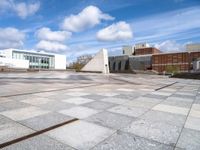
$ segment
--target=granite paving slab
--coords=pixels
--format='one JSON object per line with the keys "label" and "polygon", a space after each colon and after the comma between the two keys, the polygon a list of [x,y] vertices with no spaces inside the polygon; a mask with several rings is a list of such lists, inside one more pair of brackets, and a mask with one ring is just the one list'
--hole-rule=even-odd
{"label": "granite paving slab", "polygon": [[23,120],[35,117],[41,115],[49,113],[49,111],[43,110],[37,107],[36,107],[33,106],[24,108],[16,109],[13,110],[0,112],[0,114],[12,119],[13,120],[20,121],[18,120]]}
{"label": "granite paving slab", "polygon": [[177,146],[184,149],[189,150],[199,150],[200,148],[200,131],[193,130],[184,128],[178,141]]}
{"label": "granite paving slab", "polygon": [[198,117],[187,116],[189,117],[187,119],[184,127],[187,128],[196,130],[200,131],[200,118]]}
{"label": "granite paving slab", "polygon": [[167,144],[173,146],[175,146],[177,140],[181,131],[182,127],[177,126],[168,124],[167,123],[151,121],[143,120],[144,119],[139,119],[135,121],[133,121],[131,125],[123,129],[122,130],[122,131],[131,133],[139,136],[142,137],[156,141],[162,143]]}
{"label": "granite paving slab", "polygon": [[80,150],[86,150],[90,149],[107,138],[112,135],[115,131],[95,124],[83,121],[80,120],[63,126],[54,130],[51,130],[45,134],[51,137],[52,137],[58,141],[59,141]]}
{"label": "granite paving slab", "polygon": [[13,144],[2,149],[3,150],[76,150],[68,146],[67,145],[57,141],[47,136],[43,135],[39,135],[34,137],[33,137],[23,141],[19,142],[15,144]]}
{"label": "granite paving slab", "polygon": [[86,120],[90,122],[91,122],[107,127],[115,129],[119,129],[122,128],[126,126],[132,122],[134,118],[133,118],[123,115],[118,114],[105,111],[103,112],[101,112],[91,116],[85,119]]}
{"label": "granite paving slab", "polygon": [[184,107],[180,107],[168,105],[163,104],[159,104],[157,105],[151,109],[165,112],[173,113],[176,114],[187,115],[189,111],[189,109]]}
{"label": "granite paving slab", "polygon": [[108,111],[116,113],[125,115],[133,117],[138,117],[140,116],[149,110],[149,109],[138,107],[130,107],[124,106],[118,105],[120,106],[113,107],[109,109],[108,110]]}
{"label": "granite paving slab", "polygon": [[121,132],[117,132],[108,139],[107,139],[102,143],[98,145],[93,149],[91,150],[137,150],[135,149],[142,150],[173,150],[173,147],[156,142],[143,138],[136,136],[132,134]]}
{"label": "granite paving slab", "polygon": [[15,122],[12,122],[8,123],[0,124],[0,144],[13,140],[22,136],[23,136],[33,133],[34,131],[29,128],[26,127],[21,125],[21,124]]}
{"label": "granite paving slab", "polygon": [[83,106],[84,106],[95,109],[100,110],[105,110],[112,107],[116,106],[117,104],[107,102],[99,101],[94,101],[94,102],[83,104]]}
{"label": "granite paving slab", "polygon": [[78,107],[73,107],[71,108],[59,111],[59,113],[60,113],[73,117],[81,119],[88,117],[95,114],[99,112],[98,110],[93,109],[81,106],[76,106]]}
{"label": "granite paving slab", "polygon": [[75,98],[71,98],[64,100],[61,101],[65,102],[77,105],[83,104],[95,101],[93,100],[88,98],[76,97]]}
{"label": "granite paving slab", "polygon": [[39,130],[37,131],[44,129],[61,123],[64,122],[68,121],[72,119],[72,117],[61,114],[55,112],[51,112],[53,113],[50,113],[38,116],[28,119],[20,121],[20,123],[35,130]]}
{"label": "granite paving slab", "polygon": [[173,125],[182,127],[182,125],[183,127],[186,120],[186,116],[177,114],[175,114],[164,112],[151,110],[140,117],[142,119],[153,122],[162,122],[164,123]]}

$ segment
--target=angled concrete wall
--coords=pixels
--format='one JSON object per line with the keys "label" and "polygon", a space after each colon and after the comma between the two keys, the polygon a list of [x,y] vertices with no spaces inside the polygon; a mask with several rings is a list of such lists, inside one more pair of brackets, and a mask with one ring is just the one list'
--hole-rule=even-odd
{"label": "angled concrete wall", "polygon": [[102,49],[83,67],[81,71],[97,72],[101,72],[105,74],[108,74],[109,72],[108,57],[108,53],[106,49]]}

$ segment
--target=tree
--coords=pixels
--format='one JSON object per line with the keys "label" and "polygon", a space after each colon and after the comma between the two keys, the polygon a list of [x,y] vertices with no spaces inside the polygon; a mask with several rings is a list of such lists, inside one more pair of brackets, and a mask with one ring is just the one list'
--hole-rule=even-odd
{"label": "tree", "polygon": [[78,59],[74,62],[70,64],[70,68],[77,70],[75,71],[79,71],[92,59],[92,55],[83,55],[76,58]]}

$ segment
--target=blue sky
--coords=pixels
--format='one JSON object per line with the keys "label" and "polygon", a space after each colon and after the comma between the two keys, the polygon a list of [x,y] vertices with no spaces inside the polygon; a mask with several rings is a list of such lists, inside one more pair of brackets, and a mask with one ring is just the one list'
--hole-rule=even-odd
{"label": "blue sky", "polygon": [[122,45],[132,45],[136,43],[145,42],[149,43],[154,46],[159,48],[163,51],[180,51],[185,49],[185,45],[189,43],[200,43],[200,0],[0,0],[0,49],[9,48],[34,49],[64,54],[66,54],[69,61],[75,60],[77,56],[85,54],[93,54],[102,48],[107,48],[110,55],[116,55],[120,54]]}

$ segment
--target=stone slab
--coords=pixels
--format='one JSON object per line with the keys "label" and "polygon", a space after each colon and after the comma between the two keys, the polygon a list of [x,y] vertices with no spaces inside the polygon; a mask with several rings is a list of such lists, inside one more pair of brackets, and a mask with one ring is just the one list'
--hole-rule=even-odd
{"label": "stone slab", "polygon": [[173,147],[156,142],[130,134],[121,132],[117,132],[108,139],[107,139],[102,143],[101,144],[96,146],[93,150],[173,150]]}
{"label": "stone slab", "polygon": [[97,113],[98,113],[98,111],[94,109],[89,108],[81,106],[76,106],[78,107],[73,107],[69,109],[59,111],[59,113],[60,113],[73,117],[81,119],[88,117]]}
{"label": "stone slab", "polygon": [[142,115],[143,114],[149,110],[145,108],[135,107],[119,106],[121,105],[114,107],[113,107],[109,109],[108,110],[108,111],[121,114],[133,117],[138,117]]}
{"label": "stone slab", "polygon": [[43,110],[39,108],[32,106],[30,107],[22,108],[13,110],[0,112],[0,114],[1,114],[7,117],[12,119],[13,120],[20,121],[18,120],[23,120],[35,117],[41,115],[49,113],[49,111]]}
{"label": "stone slab", "polygon": [[59,141],[73,147],[77,149],[86,150],[90,149],[96,145],[97,144],[101,142],[114,133],[114,130],[109,129],[92,123],[90,123],[83,121],[77,121],[63,126],[54,130],[52,130],[46,133],[48,136],[52,137],[58,141]]}
{"label": "stone slab", "polygon": [[105,112],[98,113],[94,115],[93,115],[90,117],[86,118],[87,121],[91,122],[107,127],[115,129],[119,129],[124,127],[131,123],[133,120],[133,118],[126,116],[114,113],[103,111]]}
{"label": "stone slab", "polygon": [[189,111],[189,109],[187,108],[174,106],[162,104],[159,104],[157,105],[151,109],[165,112],[167,112],[176,114],[187,115]]}

